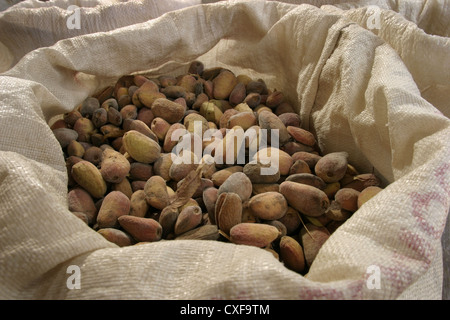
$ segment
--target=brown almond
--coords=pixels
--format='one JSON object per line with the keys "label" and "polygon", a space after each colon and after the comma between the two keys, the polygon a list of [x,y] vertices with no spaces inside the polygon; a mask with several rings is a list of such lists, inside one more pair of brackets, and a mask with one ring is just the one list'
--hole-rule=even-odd
{"label": "brown almond", "polygon": [[213,84],[213,95],[215,99],[228,99],[232,91],[237,83],[237,79],[235,75],[231,71],[227,70],[223,70],[212,80]]}
{"label": "brown almond", "polygon": [[311,266],[317,255],[319,251],[330,235],[329,231],[324,227],[318,227],[311,223],[306,223],[304,228],[301,229],[300,234],[301,242],[302,242],[305,259],[308,266]]}
{"label": "brown almond", "polygon": [[126,195],[121,192],[117,191],[112,191],[106,195],[101,204],[97,217],[97,223],[100,228],[113,228],[118,227],[118,218],[124,215],[128,215],[130,210],[130,199]]}
{"label": "brown almond", "polygon": [[134,191],[132,185],[128,179],[129,178],[124,178],[121,182],[113,184],[111,184],[111,186],[110,190],[113,191],[119,191],[123,193],[129,198],[131,199],[131,196]]}
{"label": "brown almond", "polygon": [[148,108],[151,108],[155,100],[162,98],[166,98],[166,95],[162,92],[146,90],[138,90],[134,93],[133,98],[134,103],[138,105],[139,106],[144,106]]}
{"label": "brown almond", "polygon": [[267,192],[279,192],[279,184],[275,183],[270,183],[268,184],[252,184],[252,194],[253,196],[259,194]]}
{"label": "brown almond", "polygon": [[381,182],[380,180],[375,174],[371,173],[363,173],[357,175],[353,177],[352,181],[346,184],[341,184],[346,188],[352,188],[356,190],[361,192],[361,191],[370,186],[380,186]]}
{"label": "brown almond", "polygon": [[230,93],[229,98],[230,103],[234,106],[240,104],[238,103],[242,103],[246,96],[246,85],[242,82],[238,82]]}
{"label": "brown almond", "polygon": [[314,150],[314,148],[312,147],[296,141],[287,141],[281,148],[281,149],[288,153],[291,156],[298,152],[313,152]]}
{"label": "brown almond", "polygon": [[285,112],[287,113],[278,114],[276,113],[280,119],[286,127],[290,126],[295,127],[300,127],[301,122],[300,117],[297,113],[291,112]]}
{"label": "brown almond", "polygon": [[286,214],[282,217],[277,220],[281,222],[286,226],[286,233],[287,235],[291,235],[297,230],[298,230],[301,225],[301,218],[299,212],[293,208],[289,206],[286,212]]}
{"label": "brown almond", "polygon": [[137,162],[134,162],[130,164],[129,177],[131,180],[148,180],[152,175],[153,177],[153,166],[149,164]]}
{"label": "brown almond", "polygon": [[232,128],[236,126],[239,126],[243,128],[243,130],[246,130],[251,127],[257,124],[257,119],[254,113],[255,112],[250,112],[246,111],[248,112],[239,112],[236,114],[230,116],[226,127],[228,128]]}
{"label": "brown almond", "polygon": [[155,133],[158,138],[160,142],[164,141],[166,135],[168,131],[171,126],[167,121],[159,117],[155,117],[151,123],[150,129]]}
{"label": "brown almond", "polygon": [[217,171],[213,174],[212,175],[211,179],[216,187],[220,187],[233,173],[237,172],[241,172],[243,171],[243,167],[238,165],[234,166],[233,166],[222,169]]}
{"label": "brown almond", "polygon": [[137,131],[147,136],[153,140],[157,142],[159,142],[159,140],[155,132],[153,132],[149,126],[142,121],[137,119],[135,119],[129,122],[129,124],[128,131],[133,130]]}
{"label": "brown almond", "polygon": [[323,190],[327,195],[330,199],[334,198],[334,197],[336,193],[341,187],[340,183],[338,182],[333,182],[335,183],[330,183],[326,185],[326,186]]}
{"label": "brown almond", "polygon": [[294,140],[308,146],[313,146],[316,144],[316,140],[314,136],[311,132],[298,127],[291,126],[287,126],[287,130]]}
{"label": "brown almond", "polygon": [[292,174],[287,177],[285,181],[289,181],[299,183],[306,184],[317,188],[323,190],[325,189],[327,184],[319,177],[311,173],[295,173],[297,174]]}
{"label": "brown almond", "polygon": [[305,267],[305,261],[303,249],[299,242],[293,238],[289,236],[283,236],[280,241],[279,248],[280,254],[280,258],[286,267],[296,272],[300,273],[304,271]]}
{"label": "brown almond", "polygon": [[138,110],[137,120],[144,122],[147,126],[151,126],[151,124],[153,120],[155,117],[151,109],[147,108],[142,108]]}
{"label": "brown almond", "polygon": [[175,123],[180,122],[184,115],[186,110],[183,106],[177,103],[165,98],[157,98],[152,104],[151,109],[154,116],[162,118],[171,124]]}
{"label": "brown almond", "polygon": [[218,191],[218,195],[225,192],[232,192],[236,194],[240,197],[241,201],[245,201],[249,199],[252,193],[252,183],[246,174],[242,172],[234,172],[219,186]]}
{"label": "brown almond", "polygon": [[243,173],[246,174],[253,184],[266,184],[277,183],[280,178],[280,174],[279,167],[276,163],[272,163],[264,164],[258,161],[252,161],[244,165],[243,169]]}
{"label": "brown almond", "polygon": [[382,187],[374,186],[370,186],[368,187],[363,189],[360,193],[358,197],[357,204],[359,209],[364,203],[365,203],[368,201],[384,189],[380,188]]}
{"label": "brown almond", "polygon": [[352,213],[350,211],[343,209],[339,203],[334,200],[332,200],[329,207],[328,208],[325,213],[325,216],[330,219],[334,221],[345,221],[350,217]]}
{"label": "brown almond", "polygon": [[276,115],[281,115],[287,113],[294,113],[298,114],[294,108],[289,102],[285,101],[284,101],[276,107],[274,111]]}
{"label": "brown almond", "polygon": [[360,194],[360,192],[352,188],[340,188],[336,193],[334,197],[335,201],[340,205],[342,209],[352,212],[355,212],[358,208],[358,198]]}
{"label": "brown almond", "polygon": [[242,201],[240,197],[235,193],[230,192],[226,192],[220,194],[217,199],[215,207],[215,220],[217,225],[220,230],[227,234],[229,234],[231,228],[237,224],[241,223],[242,219]]}
{"label": "brown almond", "polygon": [[271,93],[268,96],[266,100],[266,104],[269,108],[273,109],[280,105],[284,100],[284,94],[281,92],[279,91],[275,91]]}
{"label": "brown almond", "polygon": [[203,214],[202,213],[202,209],[197,205],[188,206],[181,210],[177,218],[174,228],[174,232],[176,236],[180,235],[197,227],[201,223]]}
{"label": "brown almond", "polygon": [[68,207],[71,212],[81,212],[85,214],[88,220],[88,224],[92,224],[95,221],[97,213],[97,208],[92,197],[88,192],[81,188],[76,188],[68,191]]}
{"label": "brown almond", "polygon": [[151,218],[145,218],[127,215],[118,217],[118,221],[121,227],[129,233],[136,241],[141,242],[151,242],[160,241],[162,234],[162,227],[159,222]]}
{"label": "brown almond", "polygon": [[319,159],[314,168],[315,174],[327,183],[331,183],[336,182],[342,179],[347,171],[348,163],[347,159],[349,154],[345,152],[333,152],[323,156],[321,159]]}
{"label": "brown almond", "polygon": [[82,117],[81,113],[77,110],[74,110],[63,114],[63,119],[69,127],[73,127],[76,121],[80,118],[82,118]]}
{"label": "brown almond", "polygon": [[205,225],[198,227],[182,234],[176,237],[175,236],[175,240],[218,240],[220,235],[218,229],[216,225]]}
{"label": "brown almond", "polygon": [[75,156],[80,157],[82,158],[84,156],[85,150],[81,143],[75,140],[71,140],[67,146],[67,152],[68,156]]}
{"label": "brown almond", "polygon": [[121,247],[129,246],[135,243],[134,239],[127,233],[122,230],[115,228],[102,228],[97,231],[97,232],[102,235],[105,239]]}
{"label": "brown almond", "polygon": [[136,190],[136,191],[132,193],[130,200],[130,215],[140,217],[145,217],[149,209],[149,204],[147,203],[145,191],[143,190]]}
{"label": "brown almond", "polygon": [[265,162],[274,162],[274,165],[278,166],[279,168],[280,175],[288,175],[291,167],[293,163],[293,159],[289,154],[284,151],[277,148],[272,147],[269,147],[258,150],[253,159],[254,160]]}
{"label": "brown almond", "polygon": [[174,232],[174,228],[179,214],[179,210],[176,208],[172,206],[166,206],[161,212],[159,216],[158,222],[161,224],[163,232],[162,235],[163,238],[166,238]]}
{"label": "brown almond", "polygon": [[207,211],[210,222],[214,224],[216,223],[215,218],[215,207],[218,196],[218,189],[215,187],[209,187],[205,189],[204,188],[202,195],[203,202]]}
{"label": "brown almond", "polygon": [[267,224],[251,223],[239,223],[230,229],[230,240],[232,243],[252,246],[261,247],[265,247],[271,244],[280,234],[279,230],[275,227]]}
{"label": "brown almond", "polygon": [[132,120],[137,119],[138,109],[136,105],[130,104],[121,108],[120,111],[122,117],[122,121],[125,121],[126,119],[130,119]]}
{"label": "brown almond", "polygon": [[173,162],[172,159],[172,154],[170,153],[163,153],[165,154],[161,154],[160,158],[153,163],[153,168],[154,174],[162,177],[165,181],[169,181],[171,179],[170,176],[170,168]]}
{"label": "brown almond", "polygon": [[50,127],[51,131],[52,130],[60,128],[68,128],[68,126],[64,120],[63,119],[59,119],[55,121]]}
{"label": "brown almond", "polygon": [[281,193],[277,192],[266,192],[253,196],[249,201],[249,206],[254,216],[264,220],[274,220],[279,219],[285,215],[287,211],[288,206],[287,202],[285,198]]}
{"label": "brown almond", "polygon": [[180,123],[175,123],[170,126],[165,135],[163,145],[163,151],[167,153],[171,153],[179,141],[181,137],[185,135],[188,131],[187,132],[186,126]]}
{"label": "brown almond", "polygon": [[317,154],[309,152],[303,151],[298,151],[291,155],[294,162],[297,160],[302,160],[306,162],[310,168],[310,169],[314,169],[315,166],[319,159],[321,159],[321,156]]}
{"label": "brown almond", "polygon": [[101,174],[103,178],[106,182],[115,183],[119,183],[126,178],[129,173],[130,169],[130,163],[125,156],[111,148],[106,148],[102,154],[102,158],[100,170]]}
{"label": "brown almond", "polygon": [[[258,116],[258,123],[261,128],[267,130],[267,141],[271,144],[273,133],[276,140],[277,139],[280,146],[282,146],[288,142],[291,138],[284,123],[277,117],[274,113],[266,111],[262,111]],[[271,131],[275,129],[279,131]]]}
{"label": "brown almond", "polygon": [[326,194],[321,190],[315,187],[308,185],[300,183],[289,181],[285,181],[280,184],[280,193],[284,195],[289,205],[295,209],[306,215],[314,217],[324,214],[329,205],[329,200]]}
{"label": "brown almond", "polygon": [[147,202],[149,205],[157,209],[161,210],[168,206],[170,201],[169,195],[167,190],[166,181],[160,176],[154,175],[147,180],[144,187],[144,190]]}
{"label": "brown almond", "polygon": [[292,165],[289,169],[289,175],[301,173],[312,173],[310,168],[308,164],[303,160],[299,160],[301,159],[294,161]]}
{"label": "brown almond", "polygon": [[98,167],[100,164],[102,160],[102,157],[103,151],[101,148],[94,146],[89,146],[85,151],[84,156],[83,154],[83,159],[90,162],[96,166]]}
{"label": "brown almond", "polygon": [[66,148],[72,140],[77,140],[79,136],[79,134],[76,130],[67,128],[59,128],[52,130],[53,133],[60,144],[61,148]]}

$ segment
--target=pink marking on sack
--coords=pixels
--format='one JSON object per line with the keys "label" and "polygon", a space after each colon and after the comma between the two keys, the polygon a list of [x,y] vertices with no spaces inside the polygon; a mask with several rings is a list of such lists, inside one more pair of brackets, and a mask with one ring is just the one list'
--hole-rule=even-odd
{"label": "pink marking on sack", "polygon": [[433,245],[426,239],[420,235],[409,230],[403,230],[400,234],[399,238],[407,247],[407,248],[412,250],[420,256],[416,257],[412,257],[427,264],[430,264],[432,259],[434,255]]}
{"label": "pink marking on sack", "polygon": [[435,201],[443,205],[447,202],[446,198],[441,194],[434,191],[424,193],[414,192],[410,193],[410,197],[412,202],[412,214],[416,219],[421,229],[434,238],[440,238],[444,225],[441,224],[438,229],[429,223],[432,219],[430,209],[430,202]]}
{"label": "pink marking on sack", "polygon": [[[388,286],[394,295],[400,294],[408,287],[417,280],[417,278],[425,273],[431,262],[431,258],[433,254],[431,250],[425,250],[425,259],[421,259],[412,255],[408,255],[403,253],[401,254],[397,251],[393,252],[392,255],[390,266],[382,265],[380,267],[380,271],[383,287]],[[420,252],[424,250],[423,248],[428,246],[420,240],[420,236],[413,233],[409,230],[403,230],[400,234],[400,239],[406,239],[406,243],[414,249]]]}
{"label": "pink marking on sack", "polygon": [[444,163],[438,167],[434,172],[434,174],[437,179],[439,184],[447,193],[450,197],[450,189],[448,179],[449,176],[448,173],[450,169],[450,163]]}
{"label": "pink marking on sack", "polygon": [[383,279],[383,286],[389,286],[397,294],[403,291],[407,287],[411,284],[412,274],[408,267],[404,265],[401,261],[396,261],[395,267],[384,266],[380,266],[380,272]]}
{"label": "pink marking on sack", "polygon": [[330,300],[349,300],[360,299],[362,295],[362,289],[366,284],[366,279],[360,279],[351,282],[346,286],[338,287],[334,287],[328,286],[329,284],[323,284],[323,286],[313,287],[301,287],[298,295],[299,299],[306,300],[317,300],[321,299]]}
{"label": "pink marking on sack", "polygon": [[299,298],[303,300],[313,300],[322,299],[339,300],[343,300],[344,298],[342,291],[338,291],[337,289],[331,288],[320,288],[322,287],[317,288],[305,287],[306,288],[301,288],[301,290],[299,293]]}

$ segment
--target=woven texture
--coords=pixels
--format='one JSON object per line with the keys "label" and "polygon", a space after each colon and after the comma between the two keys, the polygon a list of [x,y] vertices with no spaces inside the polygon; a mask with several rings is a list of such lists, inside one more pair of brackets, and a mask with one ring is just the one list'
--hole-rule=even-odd
{"label": "woven texture", "polygon": [[[180,1],[164,5],[151,1],[103,4],[92,2],[82,13],[81,28],[76,35],[63,28],[70,13],[64,10],[71,2],[58,1],[29,11],[36,2],[19,4],[0,14],[0,45],[2,73],[0,80],[0,297],[4,299],[441,299],[443,273],[441,240],[450,206],[450,156],[449,81],[450,40],[444,24],[439,35],[428,35],[417,27],[419,11],[425,30],[425,13],[436,1],[415,2],[422,10],[406,10],[399,0],[395,8],[379,2],[382,24],[375,32],[364,27],[371,15],[362,1],[359,5],[304,3],[286,3],[274,1],[226,1],[205,5]],[[213,241],[167,241],[122,248],[107,241],[68,211],[66,167],[61,149],[49,126],[52,119],[70,110],[87,96],[112,83],[121,75],[138,72],[156,75],[186,72],[190,60],[202,60],[206,66],[223,66],[233,71],[264,79],[269,87],[282,89],[299,113],[304,128],[313,131],[323,152],[347,151],[353,164],[361,171],[375,170],[387,187],[362,207],[332,235],[322,248],[305,277],[287,269],[269,253],[257,248]],[[77,265],[81,273],[81,289],[69,289],[67,267]],[[409,48],[425,53],[431,44],[437,48],[431,52],[438,60],[425,58],[419,64]],[[370,265],[380,269],[380,289],[369,286]],[[28,23],[30,30],[13,24],[14,19]],[[448,5],[442,8],[438,15],[450,17]],[[33,38],[27,47],[19,46],[18,36],[24,43]]]}

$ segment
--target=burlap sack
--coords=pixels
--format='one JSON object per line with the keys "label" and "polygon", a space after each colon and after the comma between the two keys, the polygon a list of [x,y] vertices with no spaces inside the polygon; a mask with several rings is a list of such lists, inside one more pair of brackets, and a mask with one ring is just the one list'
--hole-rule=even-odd
{"label": "burlap sack", "polygon": [[323,6],[322,9],[336,13],[339,12],[361,26],[371,31],[392,47],[401,58],[414,80],[422,96],[447,116],[450,117],[450,73],[448,72],[450,64],[449,46],[450,28],[450,1],[397,1],[397,3],[383,0],[374,2],[366,1],[359,3],[338,4],[334,6]]}
{"label": "burlap sack", "polygon": [[[89,32],[59,41],[49,46],[37,45],[0,76],[0,156],[1,298],[9,299],[440,299],[442,290],[442,250],[440,241],[449,209],[450,120],[423,97],[409,69],[395,50],[374,33],[349,20],[342,14],[312,6],[260,1],[231,1],[208,5],[198,5],[170,12],[154,19],[94,33]],[[388,186],[343,224],[323,246],[307,275],[302,276],[287,269],[269,253],[258,248],[211,241],[168,241],[123,248],[111,244],[67,210],[67,180],[63,154],[48,125],[53,118],[72,109],[81,100],[125,74],[142,71],[155,75],[185,72],[189,62],[198,58],[208,66],[224,66],[236,72],[265,79],[269,87],[282,88],[301,116],[302,126],[315,132],[323,152],[346,150],[359,171],[375,170]],[[68,281],[71,265],[79,268],[81,277],[80,288],[71,288]],[[373,276],[379,276],[379,286],[373,286]]]}
{"label": "burlap sack", "polygon": [[[6,71],[19,61],[24,55],[33,50],[42,47],[50,46],[62,39],[73,37],[89,33],[104,32],[118,28],[142,22],[158,17],[164,13],[194,5],[200,4],[202,0],[174,0],[168,1],[146,0],[134,0],[130,1],[118,0],[55,0],[44,2],[37,0],[28,0],[17,4],[0,14],[0,72]],[[78,26],[74,22],[75,14],[77,14],[80,20]]]}

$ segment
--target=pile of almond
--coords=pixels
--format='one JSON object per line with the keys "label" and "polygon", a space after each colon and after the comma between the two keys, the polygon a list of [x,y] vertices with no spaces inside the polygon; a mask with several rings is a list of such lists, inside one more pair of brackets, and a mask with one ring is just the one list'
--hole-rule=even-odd
{"label": "pile of almond", "polygon": [[254,79],[221,67],[205,69],[202,62],[194,61],[188,67],[186,73],[176,76],[127,75],[120,78],[115,84],[86,99],[71,112],[65,114],[51,127],[64,152],[68,176],[68,209],[106,239],[122,247],[164,240],[212,240],[259,247],[270,252],[288,268],[302,274],[307,272],[322,245],[334,231],[368,200],[381,191],[380,179],[372,173],[360,173],[348,161],[347,152],[320,154],[314,134],[301,128],[299,115],[280,90],[268,88],[263,79]]}

